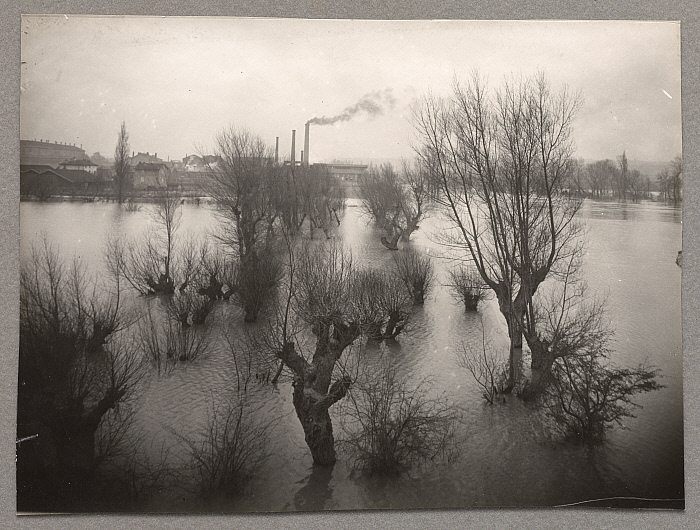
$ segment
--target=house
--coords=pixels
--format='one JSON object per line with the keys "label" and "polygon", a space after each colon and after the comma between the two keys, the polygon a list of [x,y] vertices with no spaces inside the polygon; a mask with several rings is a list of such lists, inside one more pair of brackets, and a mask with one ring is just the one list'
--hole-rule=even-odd
{"label": "house", "polygon": [[67,160],[62,162],[58,165],[57,169],[71,170],[82,170],[95,175],[98,167],[99,166],[88,159],[74,159],[72,160]]}
{"label": "house", "polygon": [[196,155],[188,155],[182,159],[185,170],[189,172],[203,171],[206,169],[206,165],[204,161],[200,156]]}
{"label": "house", "polygon": [[148,152],[135,154],[132,151],[132,157],[129,158],[129,165],[134,167],[141,163],[154,164],[158,164],[163,163],[163,160],[157,157],[157,153],[152,155]]}
{"label": "house", "polygon": [[167,165],[163,163],[150,163],[140,162],[134,167],[133,188],[137,190],[155,190],[161,188],[166,188],[171,178],[171,172]]}

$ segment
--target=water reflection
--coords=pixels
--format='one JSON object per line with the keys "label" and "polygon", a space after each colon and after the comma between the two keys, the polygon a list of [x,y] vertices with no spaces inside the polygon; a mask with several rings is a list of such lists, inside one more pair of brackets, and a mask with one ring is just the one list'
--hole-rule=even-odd
{"label": "water reflection", "polygon": [[330,482],[333,474],[334,467],[312,466],[311,473],[305,480],[305,485],[298,490],[294,497],[293,503],[296,510],[301,511],[320,511],[327,507],[326,504],[332,498],[333,490],[330,486]]}

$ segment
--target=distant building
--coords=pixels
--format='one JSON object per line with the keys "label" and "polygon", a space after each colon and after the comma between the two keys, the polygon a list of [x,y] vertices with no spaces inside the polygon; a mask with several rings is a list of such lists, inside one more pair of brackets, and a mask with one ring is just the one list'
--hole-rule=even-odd
{"label": "distant building", "polygon": [[197,155],[187,155],[182,161],[186,171],[191,172],[203,171],[207,168],[203,158]]}
{"label": "distant building", "polygon": [[74,160],[66,160],[59,164],[57,169],[72,170],[82,170],[92,174],[96,174],[98,165],[94,163],[88,159],[76,159]]}
{"label": "distant building", "polygon": [[99,152],[95,152],[90,158],[90,160],[99,166],[104,167],[109,167],[113,165],[113,160],[107,159],[109,158],[102,156]]}
{"label": "distant building", "polygon": [[313,167],[326,168],[330,173],[333,176],[340,180],[355,181],[361,176],[366,174],[368,169],[368,165],[347,163],[334,163],[328,164],[313,164]]}
{"label": "distant building", "polygon": [[30,140],[20,140],[20,165],[46,165],[55,168],[62,162],[75,159],[81,160],[87,159],[87,155],[83,149],[72,144],[54,142]]}
{"label": "distant building", "polygon": [[103,190],[106,183],[100,181],[95,174],[83,170],[63,169],[55,169],[47,165],[20,165],[20,195],[32,195],[42,198],[52,195],[69,194],[96,194]]}
{"label": "distant building", "polygon": [[166,188],[171,178],[171,171],[165,163],[150,163],[140,162],[134,167],[133,188],[137,190],[152,190]]}
{"label": "distant building", "polygon": [[218,155],[205,155],[202,157],[198,155],[188,155],[183,158],[182,163],[186,171],[195,172],[207,172],[216,168],[220,165],[221,159]]}
{"label": "distant building", "polygon": [[132,157],[129,158],[129,165],[136,167],[140,163],[154,164],[158,164],[163,163],[163,160],[157,157],[157,153],[152,154],[148,153],[150,152],[134,154],[132,151]]}

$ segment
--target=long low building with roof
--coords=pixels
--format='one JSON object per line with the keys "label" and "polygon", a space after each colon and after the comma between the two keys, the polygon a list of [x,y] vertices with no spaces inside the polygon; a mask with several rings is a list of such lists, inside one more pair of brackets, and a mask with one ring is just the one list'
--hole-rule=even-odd
{"label": "long low building with roof", "polygon": [[41,198],[53,195],[72,194],[83,194],[88,195],[102,192],[112,184],[107,181],[101,181],[95,174],[79,169],[55,169],[48,165],[34,164],[20,165],[20,195],[31,195]]}

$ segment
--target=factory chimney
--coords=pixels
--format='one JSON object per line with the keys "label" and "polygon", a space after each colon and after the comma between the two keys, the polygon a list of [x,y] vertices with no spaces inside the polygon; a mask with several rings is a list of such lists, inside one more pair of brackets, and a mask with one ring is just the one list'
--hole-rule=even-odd
{"label": "factory chimney", "polygon": [[295,165],[295,135],[296,131],[292,129],[291,149],[291,164],[293,168]]}
{"label": "factory chimney", "polygon": [[275,152],[275,164],[278,164],[279,158],[279,137],[276,137]]}
{"label": "factory chimney", "polygon": [[305,125],[305,129],[304,150],[304,155],[303,162],[305,167],[309,167],[309,134],[310,124],[308,121]]}

